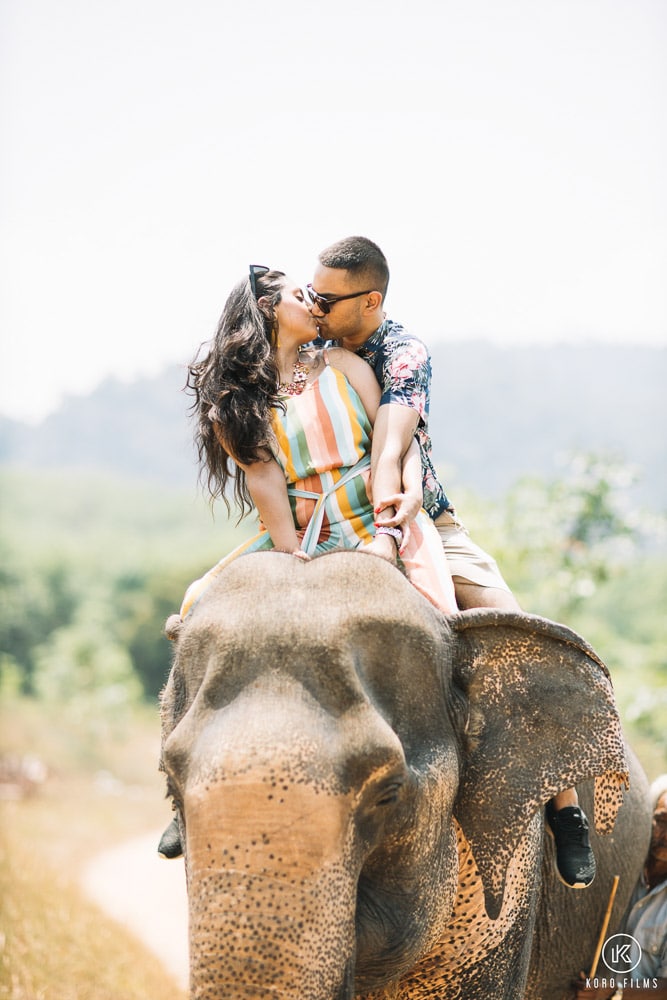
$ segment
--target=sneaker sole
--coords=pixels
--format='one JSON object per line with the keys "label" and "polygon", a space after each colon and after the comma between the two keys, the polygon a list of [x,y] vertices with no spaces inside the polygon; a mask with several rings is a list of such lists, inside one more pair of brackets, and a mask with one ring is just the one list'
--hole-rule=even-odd
{"label": "sneaker sole", "polygon": [[[590,882],[577,882],[573,884],[566,881],[562,876],[559,870],[554,857],[553,868],[557,878],[566,888],[581,890],[589,888],[593,883],[595,879],[595,873]],[[555,845],[555,835],[547,818],[545,818],[544,828],[549,835],[554,843]]]}
{"label": "sneaker sole", "polygon": [[560,873],[556,864],[554,864],[554,871],[559,881],[565,886],[570,889],[583,890],[589,888],[593,883],[595,879],[595,874],[590,882],[577,882],[573,884],[570,883],[565,880]]}

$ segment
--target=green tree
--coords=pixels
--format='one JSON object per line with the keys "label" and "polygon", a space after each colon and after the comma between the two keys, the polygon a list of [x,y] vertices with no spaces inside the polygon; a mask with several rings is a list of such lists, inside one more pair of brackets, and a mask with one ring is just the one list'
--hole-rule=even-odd
{"label": "green tree", "polygon": [[178,611],[181,599],[188,584],[202,573],[202,566],[188,568],[181,566],[152,567],[142,572],[135,570],[121,575],[114,582],[111,597],[115,611],[117,635],[129,653],[134,668],[148,698],[155,698],[166,682],[172,659],[172,645],[165,637],[163,627],[168,616]]}
{"label": "green tree", "polygon": [[32,693],[35,667],[35,650],[50,634],[54,629],[71,620],[77,600],[68,567],[60,560],[47,561],[42,566],[24,567],[4,545],[4,551],[0,566],[0,666],[17,673],[23,693]]}
{"label": "green tree", "polygon": [[44,643],[35,650],[35,670],[33,680],[35,694],[47,702],[79,732],[91,741],[117,734],[125,726],[129,708],[141,699],[143,692],[127,649],[117,640],[111,622],[110,603],[102,591],[89,597],[78,606],[72,621],[55,629]]}
{"label": "green tree", "polygon": [[664,560],[665,518],[637,510],[628,502],[628,491],[634,481],[633,469],[616,457],[580,454],[572,456],[561,477],[548,482],[534,477],[521,480],[487,520],[485,544],[497,555],[504,574],[525,610],[562,621],[584,636],[595,648],[610,668],[626,730],[645,764],[654,773],[667,769],[667,623],[661,611],[667,603],[667,567]]}
{"label": "green tree", "polygon": [[504,506],[504,534],[509,543],[504,546],[503,565],[524,607],[554,618],[570,619],[603,585],[625,571],[637,557],[642,543],[640,514],[628,505],[627,492],[634,482],[634,471],[617,457],[583,453],[572,456],[562,477],[549,481],[531,477],[522,478],[508,494]]}

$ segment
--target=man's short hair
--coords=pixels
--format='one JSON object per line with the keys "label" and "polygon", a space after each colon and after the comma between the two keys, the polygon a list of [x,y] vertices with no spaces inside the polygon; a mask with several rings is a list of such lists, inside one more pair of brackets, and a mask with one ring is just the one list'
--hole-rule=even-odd
{"label": "man's short hair", "polygon": [[387,260],[380,248],[368,238],[357,236],[353,236],[339,240],[328,247],[320,253],[318,259],[323,266],[336,269],[344,269],[356,276],[364,278],[363,284],[373,285],[373,289],[381,292],[383,299],[386,295],[390,275]]}

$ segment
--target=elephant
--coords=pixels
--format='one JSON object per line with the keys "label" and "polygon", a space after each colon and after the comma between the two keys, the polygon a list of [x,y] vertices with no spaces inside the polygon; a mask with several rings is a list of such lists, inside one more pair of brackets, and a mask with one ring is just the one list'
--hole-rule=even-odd
{"label": "elephant", "polygon": [[[622,913],[643,864],[651,828],[647,783],[636,760],[626,752],[608,670],[590,646],[567,627],[533,615],[480,608],[445,617],[416,591],[397,567],[364,551],[334,551],[305,562],[276,551],[244,555],[227,566],[183,621],[169,621],[175,656],[161,700],[162,738],[161,766],[181,825],[189,903],[190,990],[194,1000],[280,998],[284,1000],[380,1000],[562,998],[580,969],[588,970],[609,890],[609,872],[622,871],[613,920]],[[558,790],[578,786],[598,832],[591,831],[598,860],[597,880],[585,893],[563,888],[553,874],[553,847],[544,830],[544,805]]]}

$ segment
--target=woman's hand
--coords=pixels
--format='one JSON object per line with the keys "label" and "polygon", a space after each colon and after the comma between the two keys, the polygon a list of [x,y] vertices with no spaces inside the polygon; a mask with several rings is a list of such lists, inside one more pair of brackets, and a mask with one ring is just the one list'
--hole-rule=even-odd
{"label": "woman's hand", "polygon": [[[374,512],[376,517],[375,526],[399,527],[403,533],[403,539],[399,550],[402,552],[409,539],[410,533],[410,525],[417,515],[421,507],[422,500],[421,495],[417,497],[410,493],[397,493],[380,501],[375,505]],[[388,508],[393,508],[393,513],[383,514]]]}
{"label": "woman's hand", "polygon": [[311,556],[299,547],[280,547],[274,546],[273,551],[291,555],[304,561],[311,561]]}

